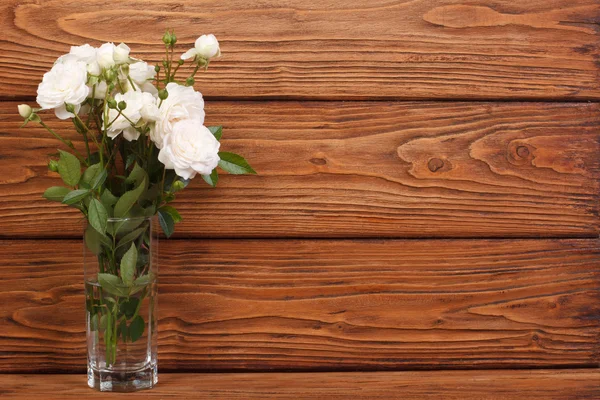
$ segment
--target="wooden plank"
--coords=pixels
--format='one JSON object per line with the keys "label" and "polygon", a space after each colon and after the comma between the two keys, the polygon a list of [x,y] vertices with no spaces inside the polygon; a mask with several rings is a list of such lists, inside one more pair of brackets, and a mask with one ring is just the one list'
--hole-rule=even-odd
{"label": "wooden plank", "polygon": [[[590,400],[600,398],[600,370],[569,370],[529,371],[525,370],[404,372],[304,373],[181,374],[160,374],[158,386],[152,390],[126,394],[128,398],[139,399],[241,399],[245,400],[326,398],[331,399],[384,399],[421,400],[434,399],[455,400],[511,400],[534,399],[557,400]],[[122,398],[122,394],[96,392],[87,388],[85,375],[12,375],[0,375],[0,393],[5,400],[29,399],[39,397],[49,400],[92,398],[113,399]]]}
{"label": "wooden plank", "polygon": [[[176,205],[185,219],[175,230],[180,237],[515,237],[535,236],[574,237],[597,237],[600,147],[600,105],[581,103],[535,103],[273,102],[217,102],[208,102],[208,124],[225,124],[224,148],[246,155],[260,176],[222,176],[216,191],[198,179],[178,198]],[[0,103],[0,210],[0,235],[7,237],[78,237],[80,233],[79,212],[45,200],[40,196],[47,187],[61,184],[60,179],[46,169],[47,154],[55,153],[58,142],[42,129],[32,125],[20,130],[15,103]],[[57,122],[49,116],[49,124],[81,146],[81,141],[67,122]]]}
{"label": "wooden plank", "polygon": [[244,98],[363,99],[385,98],[402,99],[498,99],[596,99],[600,98],[598,74],[600,3],[596,0],[532,0],[516,2],[512,0],[449,0],[442,2],[427,0],[407,1],[365,0],[316,2],[312,0],[216,1],[183,0],[176,2],[129,0],[125,1],[5,0],[0,7],[0,23],[4,30],[0,45],[0,92],[5,99],[14,96],[34,96],[37,84],[56,58],[74,45],[124,41],[132,47],[136,57],[159,63],[165,49],[160,39],[167,28],[175,28],[183,53],[201,33],[215,33],[221,41],[224,57],[198,79],[198,86],[207,96]]}
{"label": "wooden plank", "polygon": [[[345,240],[241,240],[165,241],[160,244],[161,254],[159,301],[159,358],[161,371],[268,370],[355,370],[596,366],[600,363],[600,248],[597,240],[418,240],[367,241]],[[85,346],[80,241],[21,241],[0,241],[0,372],[83,372],[85,367]]]}

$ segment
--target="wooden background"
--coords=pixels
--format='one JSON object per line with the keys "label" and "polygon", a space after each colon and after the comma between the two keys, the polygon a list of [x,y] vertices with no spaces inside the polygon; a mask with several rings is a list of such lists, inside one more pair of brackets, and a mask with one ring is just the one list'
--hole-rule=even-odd
{"label": "wooden background", "polygon": [[[217,189],[207,188],[200,179],[179,197],[178,205],[185,219],[172,240],[161,242],[159,370],[172,372],[259,371],[309,371],[321,373],[340,371],[567,368],[572,372],[527,374],[549,398],[600,398],[593,380],[599,375],[571,378],[582,368],[597,368],[600,362],[600,260],[599,256],[600,92],[600,0],[297,0],[61,1],[4,0],[0,5],[0,272],[0,373],[84,373],[85,361],[80,219],[77,212],[41,199],[42,191],[59,180],[46,169],[47,156],[58,143],[33,125],[20,130],[16,104],[33,101],[42,75],[72,45],[110,41],[129,43],[133,55],[156,63],[165,49],[159,39],[166,28],[175,28],[182,52],[202,33],[215,33],[224,53],[195,83],[206,99],[207,124],[224,124],[224,148],[246,155],[259,176],[222,176]],[[81,146],[68,123],[53,120],[52,126]],[[467,381],[464,374],[449,371],[440,382]],[[497,379],[513,383],[516,372],[496,372]],[[447,398],[467,399],[448,388]],[[380,380],[364,378],[380,391]],[[486,373],[472,371],[474,382]]]}

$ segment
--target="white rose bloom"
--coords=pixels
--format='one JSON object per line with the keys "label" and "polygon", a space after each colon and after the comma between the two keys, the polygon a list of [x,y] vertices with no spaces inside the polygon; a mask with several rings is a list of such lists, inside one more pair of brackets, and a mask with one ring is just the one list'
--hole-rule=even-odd
{"label": "white rose bloom", "polygon": [[159,153],[158,158],[165,166],[168,169],[174,169],[176,174],[185,179],[193,179],[197,173],[205,175],[210,174],[214,168],[218,165],[219,159],[218,153],[220,144],[211,132],[197,120],[184,120],[174,124],[172,133],[164,138],[163,145]]}
{"label": "white rose bloom", "polygon": [[150,135],[158,148],[162,147],[165,137],[173,131],[173,125],[179,121],[191,119],[195,120],[202,124],[204,123],[205,114],[204,109],[204,102],[201,94],[190,87],[183,86],[172,82],[167,84],[166,89],[168,93],[168,97],[162,103],[159,109],[160,117],[156,123],[154,129],[151,130]]}
{"label": "white rose bloom", "polygon": [[102,68],[108,68],[112,67],[116,64],[114,59],[115,45],[109,42],[102,45],[97,51],[97,61],[101,69]]}
{"label": "white rose bloom", "polygon": [[214,57],[218,57],[221,55],[220,50],[219,44],[216,38],[212,33],[208,35],[202,35],[196,40],[194,48],[191,49],[184,53],[180,58],[184,60],[198,56],[207,60]]}
{"label": "white rose bloom", "polygon": [[129,66],[129,75],[135,83],[141,84],[149,80],[153,80],[156,75],[155,67],[143,61],[139,61],[134,63]]}
{"label": "white rose bloom", "polygon": [[92,85],[88,85],[89,89],[89,98],[90,96],[91,98],[93,94],[95,99],[104,99],[107,89],[107,85],[106,81],[101,81],[96,84],[95,90],[94,90]]}
{"label": "white rose bloom", "polygon": [[101,72],[102,72],[99,64],[97,63],[99,62],[95,62],[87,64],[87,70],[90,75],[99,76],[100,76]]}
{"label": "white rose bloom", "polygon": [[107,121],[104,121],[105,125],[108,121],[110,125],[107,130],[107,135],[113,139],[123,132],[123,136],[127,141],[137,140],[140,134],[131,124],[128,119],[134,123],[137,123],[141,117],[141,109],[143,106],[142,93],[138,91],[129,91],[124,94],[117,93],[114,98],[117,104],[122,101],[125,101],[127,106],[120,116],[117,109],[109,109]]}
{"label": "white rose bloom", "polygon": [[118,46],[114,47],[114,50],[113,57],[116,64],[123,64],[128,63],[130,59],[129,57],[130,49],[126,44],[122,43],[121,42]]}
{"label": "white rose bloom", "polygon": [[42,81],[38,87],[36,100],[42,109],[54,109],[57,117],[61,119],[73,118],[75,115],[66,111],[65,104],[72,104],[75,108],[75,114],[79,111],[81,103],[86,99],[89,93],[89,88],[86,84],[87,78],[87,70],[85,61],[77,61],[74,57],[69,57],[54,65],[51,70],[44,75]]}
{"label": "white rose bloom", "polygon": [[[158,91],[151,81],[155,78],[156,74],[155,67],[146,63],[147,62],[139,61],[130,65],[129,70],[129,75],[132,80],[137,87],[133,89],[139,89],[144,92],[148,92],[156,95]],[[132,85],[128,85],[129,88]]]}
{"label": "white rose bloom", "polygon": [[81,46],[72,46],[69,53],[60,57],[56,62],[63,62],[67,59],[74,58],[79,61],[84,61],[87,65],[87,71],[92,75],[100,75],[101,71],[100,67],[97,61],[97,49],[93,47],[88,44],[85,44]]}
{"label": "white rose bloom", "polygon": [[117,104],[121,101],[125,101],[127,106],[120,116],[117,109],[110,109],[108,113],[108,122],[112,123],[107,131],[107,135],[112,138],[117,137],[122,132],[125,139],[130,141],[139,139],[140,133],[131,125],[130,121],[139,126],[144,122],[151,122],[156,121],[159,117],[159,111],[156,102],[156,98],[149,93],[131,90],[123,94],[119,93],[114,97]]}
{"label": "white rose bloom", "polygon": [[157,102],[157,98],[152,95],[153,94],[146,92],[142,92],[142,108],[140,109],[140,113],[143,120],[147,122],[152,122],[160,120],[160,113]]}

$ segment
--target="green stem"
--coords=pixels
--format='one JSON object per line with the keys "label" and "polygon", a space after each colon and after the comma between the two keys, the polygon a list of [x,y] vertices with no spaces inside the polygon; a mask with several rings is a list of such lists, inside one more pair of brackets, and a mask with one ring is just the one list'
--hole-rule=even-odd
{"label": "green stem", "polygon": [[172,75],[173,81],[175,77],[177,72],[181,65],[182,64],[177,63],[177,64],[174,70],[173,71]]}
{"label": "green stem", "polygon": [[170,77],[170,72],[169,53],[169,48],[167,45],[165,49],[166,53],[165,74],[166,74],[165,81],[165,86],[168,82],[169,83],[171,76]]}
{"label": "green stem", "polygon": [[200,66],[200,64],[197,64],[195,68],[189,78],[194,78]]}
{"label": "green stem", "polygon": [[128,73],[127,78],[129,82],[132,87],[133,90],[136,90],[136,86],[133,81],[129,75]]}
{"label": "green stem", "polygon": [[87,165],[88,165],[86,161],[83,156],[74,146],[71,141],[68,141],[64,139],[59,135],[55,132],[42,121],[40,119],[39,124],[43,127],[57,139],[75,152],[77,157],[83,162]]}

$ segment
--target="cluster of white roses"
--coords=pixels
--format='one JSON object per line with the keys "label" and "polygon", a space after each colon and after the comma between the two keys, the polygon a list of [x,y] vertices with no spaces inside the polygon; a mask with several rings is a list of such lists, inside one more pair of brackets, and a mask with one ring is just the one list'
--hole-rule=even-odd
{"label": "cluster of white roses", "polygon": [[[51,70],[44,75],[37,92],[37,102],[43,110],[53,109],[59,119],[77,118],[81,114],[89,112],[90,103],[89,98],[104,102],[101,127],[112,140],[121,135],[127,141],[139,140],[141,134],[147,134],[159,150],[158,159],[169,169],[174,169],[177,175],[185,179],[191,179],[197,174],[208,175],[218,165],[220,143],[204,124],[205,113],[202,94],[192,87],[169,81],[161,91],[153,83],[159,69],[140,60],[130,57],[130,48],[124,44],[106,43],[97,48],[87,44],[72,47],[69,53],[58,58]],[[194,48],[181,55],[181,61],[192,58],[199,66],[207,65],[209,60],[220,55],[219,44],[214,35],[204,35],[197,39]],[[22,104],[18,111],[27,118],[32,111]],[[193,84],[193,80],[185,84]]]}

